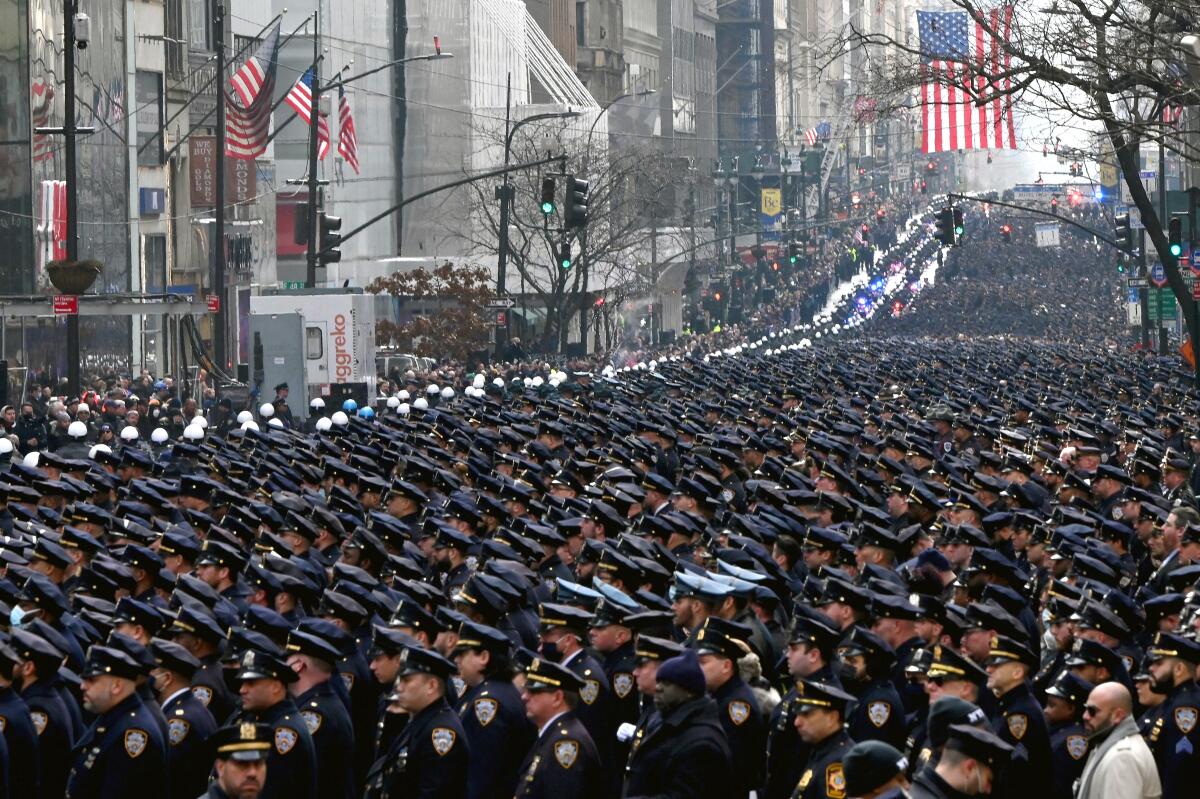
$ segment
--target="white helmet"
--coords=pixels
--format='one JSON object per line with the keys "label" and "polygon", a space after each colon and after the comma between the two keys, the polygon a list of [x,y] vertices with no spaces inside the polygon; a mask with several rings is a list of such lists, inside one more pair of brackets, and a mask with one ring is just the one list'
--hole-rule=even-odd
{"label": "white helmet", "polygon": [[202,439],[204,436],[204,429],[193,423],[186,426],[183,432],[183,437],[190,441],[194,441]]}
{"label": "white helmet", "polygon": [[40,457],[40,453],[36,451],[32,451],[25,454],[21,462],[26,466],[31,467],[37,467]]}
{"label": "white helmet", "polygon": [[430,395],[435,395],[439,393],[441,389],[437,384],[431,384],[426,387],[426,393]]}
{"label": "white helmet", "polygon": [[281,429],[285,427],[282,420],[276,417],[268,420],[268,426]]}
{"label": "white helmet", "polygon": [[70,423],[68,430],[68,436],[72,438],[83,438],[87,436],[87,427],[85,423],[77,420]]}
{"label": "white helmet", "polygon": [[411,395],[407,390],[402,389],[398,392],[397,396],[402,403],[410,399]]}
{"label": "white helmet", "polygon": [[396,411],[398,415],[407,416],[410,412],[411,409],[409,403],[402,403],[397,407]]}
{"label": "white helmet", "polygon": [[334,425],[341,427],[347,425],[349,420],[347,414],[340,410],[332,414],[331,420]]}
{"label": "white helmet", "polygon": [[274,406],[270,403],[263,403],[259,408],[259,414],[264,418],[269,418],[273,416],[275,412]]}
{"label": "white helmet", "polygon": [[447,386],[442,389],[440,393],[442,398],[447,400],[451,399],[455,396],[455,392],[453,388],[449,386]]}
{"label": "white helmet", "polygon": [[312,399],[309,404],[311,408],[318,409],[324,408],[325,404],[323,398],[317,397]]}
{"label": "white helmet", "polygon": [[498,377],[493,379],[492,384],[498,388],[502,388],[505,386],[505,382],[502,378]]}
{"label": "white helmet", "polygon": [[120,438],[124,441],[133,441],[138,439],[139,435],[138,429],[132,425],[127,425],[120,431]]}
{"label": "white helmet", "polygon": [[169,436],[166,430],[161,427],[153,429],[151,436],[151,441],[156,444],[163,444],[168,440]]}
{"label": "white helmet", "polygon": [[424,397],[420,397],[414,401],[412,407],[421,411],[427,410],[429,406],[428,401]]}
{"label": "white helmet", "polygon": [[391,396],[386,399],[386,404],[388,408],[393,409],[397,408],[401,403],[401,399],[397,396]]}
{"label": "white helmet", "polygon": [[0,455],[3,455],[12,453],[14,449],[12,442],[6,437],[0,437]]}
{"label": "white helmet", "polygon": [[94,459],[97,453],[101,452],[110,453],[112,452],[111,448],[105,444],[95,444],[89,451],[89,458]]}
{"label": "white helmet", "polygon": [[208,427],[208,420],[201,414],[197,413],[197,415],[192,419],[191,424],[197,425],[203,430]]}
{"label": "white helmet", "polygon": [[241,430],[246,431],[259,431],[259,426],[253,419],[248,420],[241,425]]}
{"label": "white helmet", "polygon": [[320,432],[328,431],[332,426],[332,422],[329,417],[321,417],[316,420],[315,426],[316,430]]}
{"label": "white helmet", "polygon": [[248,410],[243,410],[237,415],[236,420],[239,424],[244,424],[244,423],[253,419],[253,414]]}
{"label": "white helmet", "polygon": [[474,375],[472,386],[478,390],[484,388],[486,380],[485,376],[481,373]]}

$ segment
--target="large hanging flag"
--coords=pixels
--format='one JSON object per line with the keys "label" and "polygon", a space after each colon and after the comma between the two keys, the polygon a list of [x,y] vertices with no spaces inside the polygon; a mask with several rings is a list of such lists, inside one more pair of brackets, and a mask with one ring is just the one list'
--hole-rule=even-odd
{"label": "large hanging flag", "polygon": [[830,125],[828,121],[822,121],[816,126],[808,129],[803,132],[803,136],[806,142],[809,146],[813,146],[820,140],[828,140],[830,133]]}
{"label": "large hanging flag", "polygon": [[226,154],[232,158],[253,159],[265,153],[270,128],[272,101],[276,77],[280,27],[278,22],[256,51],[230,79],[230,84],[236,96],[226,91]]}
{"label": "large hanging flag", "polygon": [[356,174],[360,174],[360,167],[358,157],[356,127],[349,103],[344,90],[344,86],[339,86],[339,131],[338,152],[352,168]]}
{"label": "large hanging flag", "polygon": [[[314,76],[311,66],[298,80],[286,96],[285,100],[307,124],[312,125],[313,110],[312,103],[312,91]],[[317,112],[318,158],[323,160],[328,152],[330,141],[330,135],[328,121]]]}
{"label": "large hanging flag", "polygon": [[968,149],[1016,148],[1011,78],[1007,73],[1012,63],[1004,47],[1011,39],[1013,20],[1012,6],[1001,6],[982,13],[983,24],[971,18],[966,11],[917,11],[922,63],[921,99],[922,117],[922,150],[927,153]]}
{"label": "large hanging flag", "polygon": [[37,128],[49,127],[50,117],[53,107],[53,102],[55,95],[55,89],[53,84],[44,78],[39,78],[31,83],[31,125],[34,130],[32,140],[32,157],[35,162],[41,162],[50,159],[54,154],[55,150],[49,134],[36,132]]}

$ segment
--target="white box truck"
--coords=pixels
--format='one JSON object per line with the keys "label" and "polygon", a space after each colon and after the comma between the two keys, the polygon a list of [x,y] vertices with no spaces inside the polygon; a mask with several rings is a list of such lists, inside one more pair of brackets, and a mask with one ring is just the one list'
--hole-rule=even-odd
{"label": "white box truck", "polygon": [[[252,382],[261,382],[260,394],[266,401],[274,396],[271,390],[279,382],[288,382],[291,389],[289,403],[295,417],[307,416],[309,399],[320,396],[326,399],[326,414],[338,408],[347,397],[373,405],[376,396],[375,296],[363,294],[362,289],[269,290],[250,298],[250,321],[253,346],[262,348],[261,363],[251,363],[252,372],[261,372]],[[296,380],[303,380],[303,391],[297,391]],[[258,360],[257,351],[251,360]]]}

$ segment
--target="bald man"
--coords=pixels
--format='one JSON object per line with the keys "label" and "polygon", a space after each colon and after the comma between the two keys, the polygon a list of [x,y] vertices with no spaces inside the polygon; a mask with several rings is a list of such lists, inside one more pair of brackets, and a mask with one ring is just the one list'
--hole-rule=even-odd
{"label": "bald man", "polygon": [[1162,789],[1154,758],[1143,738],[1132,715],[1133,701],[1127,688],[1118,682],[1107,682],[1096,686],[1089,695],[1084,711],[1084,727],[1090,742],[1090,753],[1080,778],[1077,799],[1124,799],[1129,796],[1145,799],[1161,799]]}

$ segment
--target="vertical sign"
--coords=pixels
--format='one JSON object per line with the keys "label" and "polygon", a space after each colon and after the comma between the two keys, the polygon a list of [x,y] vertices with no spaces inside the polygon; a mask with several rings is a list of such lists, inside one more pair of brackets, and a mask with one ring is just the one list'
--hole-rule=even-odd
{"label": "vertical sign", "polygon": [[192,207],[214,206],[216,202],[216,184],[215,180],[216,160],[216,136],[191,136],[189,141],[190,203]]}

